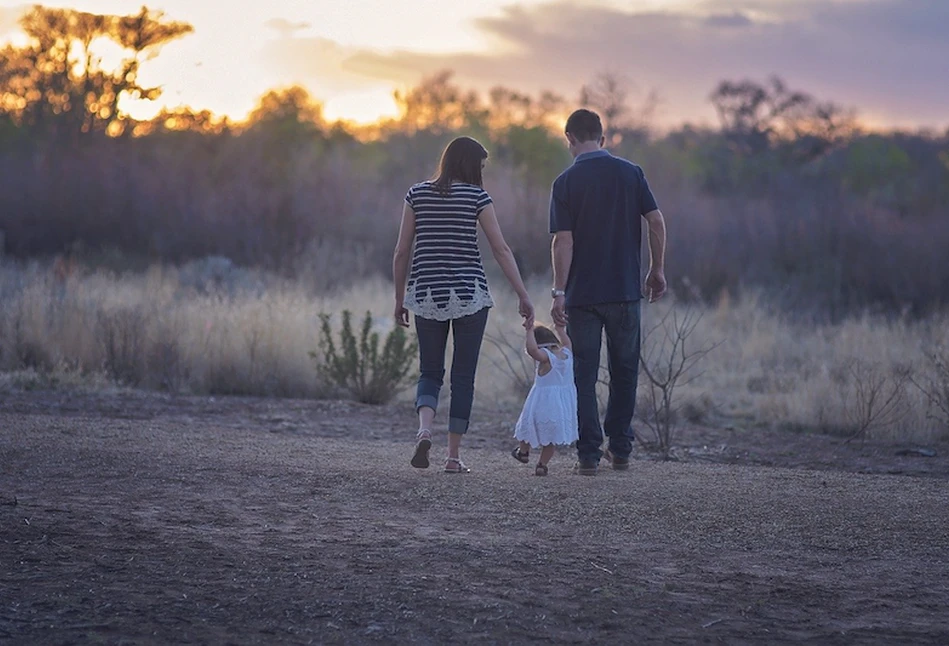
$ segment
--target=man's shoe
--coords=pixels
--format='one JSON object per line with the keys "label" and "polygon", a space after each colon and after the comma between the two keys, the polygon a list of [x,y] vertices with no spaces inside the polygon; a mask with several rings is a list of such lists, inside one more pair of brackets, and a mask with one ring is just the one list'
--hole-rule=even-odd
{"label": "man's shoe", "polygon": [[620,457],[613,455],[608,448],[605,452],[603,457],[609,462],[614,470],[623,471],[629,469],[629,457]]}
{"label": "man's shoe", "polygon": [[596,462],[585,460],[579,460],[574,467],[575,472],[580,475],[591,476],[596,476],[598,465]]}

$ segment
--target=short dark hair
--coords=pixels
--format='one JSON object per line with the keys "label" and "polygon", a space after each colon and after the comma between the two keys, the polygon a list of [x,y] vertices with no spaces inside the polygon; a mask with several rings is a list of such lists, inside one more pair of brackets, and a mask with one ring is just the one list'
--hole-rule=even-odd
{"label": "short dark hair", "polygon": [[438,172],[432,181],[443,192],[450,191],[451,184],[455,181],[479,186],[483,186],[482,171],[482,161],[488,158],[488,153],[482,144],[470,137],[458,137],[448,144],[442,155]]}
{"label": "short dark hair", "polygon": [[567,120],[565,128],[565,132],[574,136],[578,142],[597,141],[603,136],[603,128],[601,120],[598,114],[588,109],[578,109],[571,114]]}
{"label": "short dark hair", "polygon": [[533,331],[536,343],[540,346],[543,345],[559,345],[560,341],[556,334],[549,328],[541,324],[535,324]]}

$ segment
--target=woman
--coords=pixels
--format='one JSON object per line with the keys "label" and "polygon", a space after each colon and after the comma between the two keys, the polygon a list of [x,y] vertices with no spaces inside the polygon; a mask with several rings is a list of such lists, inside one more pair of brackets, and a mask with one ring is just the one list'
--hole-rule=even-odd
{"label": "woman", "polygon": [[[409,327],[408,311],[414,313],[419,348],[420,370],[416,400],[419,424],[415,452],[410,463],[417,468],[428,468],[432,438],[432,425],[443,380],[448,332],[452,330],[454,347],[451,370],[451,397],[448,426],[448,456],[445,466],[446,473],[466,473],[471,470],[461,461],[459,453],[461,440],[468,428],[474,393],[474,379],[489,309],[494,304],[489,291],[478,245],[477,228],[480,224],[496,259],[519,299],[519,312],[528,327],[533,325],[534,310],[511,250],[503,238],[491,198],[483,188],[482,171],[488,155],[483,145],[468,137],[458,137],[444,151],[436,178],[410,187],[405,199],[399,237],[394,254],[395,316],[398,326]],[[411,253],[411,270],[408,274]]]}

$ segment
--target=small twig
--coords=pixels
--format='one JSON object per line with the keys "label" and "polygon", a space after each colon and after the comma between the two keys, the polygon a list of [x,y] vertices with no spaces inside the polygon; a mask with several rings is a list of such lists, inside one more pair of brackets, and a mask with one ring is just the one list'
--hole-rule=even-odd
{"label": "small twig", "polygon": [[592,565],[597,569],[605,572],[613,576],[614,572],[610,570],[604,567],[603,567],[591,562]]}
{"label": "small twig", "polygon": [[721,618],[706,623],[702,625],[702,628],[705,629],[709,628],[715,625],[724,621],[724,620],[725,619]]}

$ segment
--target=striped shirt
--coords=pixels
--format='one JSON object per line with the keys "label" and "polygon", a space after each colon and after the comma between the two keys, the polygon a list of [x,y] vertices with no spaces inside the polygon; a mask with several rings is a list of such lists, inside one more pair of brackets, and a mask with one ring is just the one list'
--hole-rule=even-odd
{"label": "striped shirt", "polygon": [[478,186],[464,183],[453,183],[449,193],[443,193],[431,182],[424,182],[410,187],[405,200],[415,213],[415,245],[404,305],[408,309],[420,317],[443,321],[470,315],[494,304],[489,291],[478,244],[477,227],[479,213],[493,201],[484,189]]}

